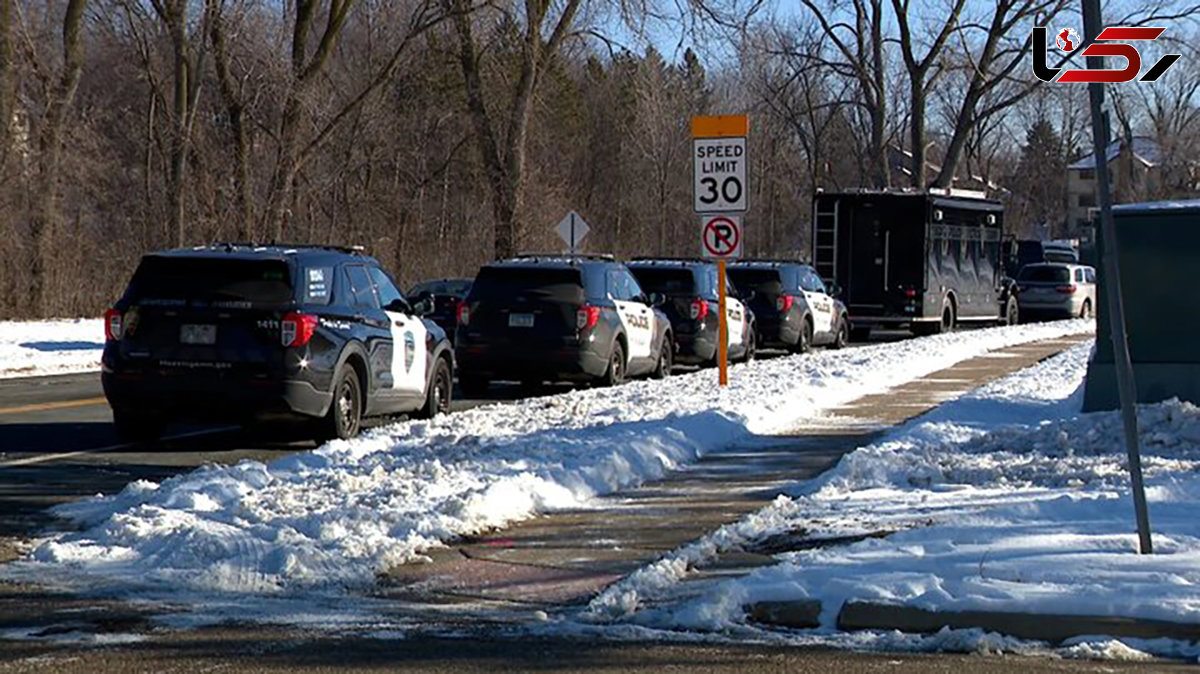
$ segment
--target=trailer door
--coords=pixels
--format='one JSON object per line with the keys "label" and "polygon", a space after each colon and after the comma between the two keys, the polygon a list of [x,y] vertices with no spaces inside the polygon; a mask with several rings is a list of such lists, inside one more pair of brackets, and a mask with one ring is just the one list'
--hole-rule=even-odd
{"label": "trailer door", "polygon": [[884,221],[885,211],[873,201],[859,201],[854,208],[850,246],[853,263],[847,291],[851,312],[867,310],[876,311],[883,309],[888,261],[888,237]]}

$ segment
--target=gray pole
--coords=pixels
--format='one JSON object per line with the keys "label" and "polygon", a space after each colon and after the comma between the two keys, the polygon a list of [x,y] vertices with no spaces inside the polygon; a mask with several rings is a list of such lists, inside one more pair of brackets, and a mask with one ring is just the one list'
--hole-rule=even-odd
{"label": "gray pole", "polygon": [[[1105,92],[1103,83],[1090,83],[1089,88],[1093,133],[1095,173],[1099,189],[1100,223],[1103,240],[1103,266],[1118,389],[1120,401],[1139,541],[1139,553],[1152,554],[1151,535],[1141,467],[1138,422],[1136,411],[1136,388],[1129,350],[1122,296],[1116,235],[1112,215],[1112,200],[1107,157],[1107,148],[1109,144],[1109,119],[1104,107]],[[1083,15],[1085,27],[1085,44],[1095,39],[1103,27],[1099,0],[1083,0]],[[1103,57],[1088,56],[1088,68],[1103,69]]]}
{"label": "gray pole", "polygon": [[569,248],[572,255],[576,254],[576,238],[575,234],[576,214],[573,210],[570,214],[570,241]]}

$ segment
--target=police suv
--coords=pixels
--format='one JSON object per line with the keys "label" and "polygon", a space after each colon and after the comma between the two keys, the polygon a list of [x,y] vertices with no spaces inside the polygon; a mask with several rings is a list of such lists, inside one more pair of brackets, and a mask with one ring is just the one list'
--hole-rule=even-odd
{"label": "police suv", "polygon": [[795,262],[763,260],[746,260],[737,262],[728,268],[729,277],[742,294],[749,297],[748,302],[755,315],[760,346],[787,349],[800,354],[814,345],[827,345],[833,348],[842,348],[849,341],[850,321],[845,305],[830,295],[822,280],[812,267]]}
{"label": "police suv", "polygon": [[[664,296],[666,301],[660,306],[671,322],[676,346],[676,361],[680,363],[712,365],[716,363],[718,342],[718,276],[715,264],[697,259],[640,258],[629,263],[629,268],[646,291]],[[755,315],[737,296],[736,290],[727,281],[726,306],[728,355],[731,360],[749,361],[755,356],[756,348]]]}
{"label": "police suv", "polygon": [[443,331],[420,314],[429,307],[411,307],[376,260],[353,249],[307,246],[220,244],[144,255],[125,293],[105,315],[106,344],[102,360],[102,381],[119,435],[128,440],[147,441],[160,437],[165,425],[178,419],[246,423],[274,417],[316,420],[322,438],[345,438],[357,435],[363,416],[410,412],[429,417],[449,410],[454,367],[453,352]]}
{"label": "police suv", "polygon": [[459,382],[465,394],[474,397],[485,391],[493,380],[514,380],[533,386],[548,380],[618,384],[628,376],[650,374],[658,378],[669,376],[674,358],[670,321],[655,305],[664,298],[647,296],[627,267],[606,256],[558,256],[530,255],[488,264],[480,270],[464,302],[460,306],[455,341],[456,359],[460,367]]}

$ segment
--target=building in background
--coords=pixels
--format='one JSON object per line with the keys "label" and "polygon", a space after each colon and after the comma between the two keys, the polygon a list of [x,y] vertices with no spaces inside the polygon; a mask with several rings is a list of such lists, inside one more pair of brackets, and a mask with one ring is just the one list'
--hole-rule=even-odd
{"label": "building in background", "polygon": [[[1156,140],[1150,137],[1134,136],[1131,140],[1123,139],[1111,142],[1106,153],[1112,187],[1114,203],[1128,203],[1142,200],[1161,191],[1161,175],[1162,153]],[[1098,205],[1095,156],[1089,154],[1068,165],[1068,182],[1067,236],[1085,241],[1093,241],[1093,214]]]}

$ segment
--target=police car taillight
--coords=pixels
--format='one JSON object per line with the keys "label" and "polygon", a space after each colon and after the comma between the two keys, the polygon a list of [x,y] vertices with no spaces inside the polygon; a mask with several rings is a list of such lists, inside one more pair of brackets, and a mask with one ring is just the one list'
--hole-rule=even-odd
{"label": "police car taillight", "polygon": [[1060,285],[1056,287],[1056,291],[1060,293],[1069,294],[1073,293],[1077,290],[1077,286],[1073,284],[1069,284],[1065,285]]}
{"label": "police car taillight", "polygon": [[114,308],[109,308],[105,314],[105,331],[106,339],[110,341],[117,341],[121,339],[123,328],[123,316],[121,312]]}
{"label": "police car taillight", "polygon": [[469,325],[470,315],[470,309],[466,302],[460,302],[457,307],[457,319],[458,325],[465,326]]}
{"label": "police car taillight", "polygon": [[694,298],[690,307],[690,317],[694,320],[701,320],[705,318],[709,311],[708,302],[703,298]]}
{"label": "police car taillight", "polygon": [[793,306],[794,298],[788,295],[782,295],[776,298],[776,307],[779,312],[786,312]]}
{"label": "police car taillight", "polygon": [[597,306],[585,305],[577,310],[576,316],[577,320],[577,329],[581,331],[588,330],[594,327],[598,324],[600,315],[600,308]]}
{"label": "police car taillight", "polygon": [[319,320],[315,315],[296,313],[286,314],[281,322],[281,342],[284,347],[298,347],[307,345],[311,340]]}

